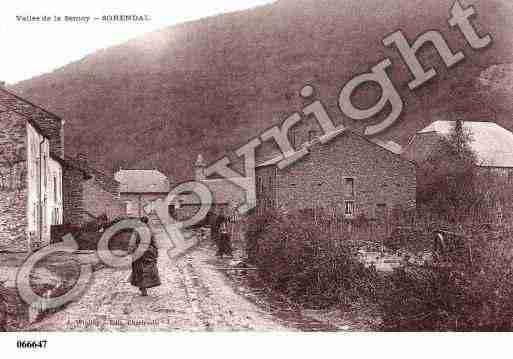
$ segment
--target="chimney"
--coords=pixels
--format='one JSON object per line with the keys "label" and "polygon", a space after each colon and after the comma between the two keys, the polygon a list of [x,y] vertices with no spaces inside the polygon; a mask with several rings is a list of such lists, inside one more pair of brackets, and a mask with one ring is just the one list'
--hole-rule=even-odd
{"label": "chimney", "polygon": [[88,158],[87,154],[83,153],[78,153],[76,156],[76,160],[81,169],[86,169],[87,167],[88,162]]}
{"label": "chimney", "polygon": [[199,154],[196,161],[194,168],[195,168],[195,177],[196,181],[206,180],[205,172],[206,164],[201,154]]}

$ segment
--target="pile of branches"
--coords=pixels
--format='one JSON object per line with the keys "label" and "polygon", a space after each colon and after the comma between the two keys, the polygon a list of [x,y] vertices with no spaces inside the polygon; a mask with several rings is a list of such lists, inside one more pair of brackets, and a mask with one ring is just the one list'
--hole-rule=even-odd
{"label": "pile of branches", "polygon": [[[71,234],[78,244],[80,250],[96,250],[99,242],[105,230],[124,219],[129,219],[129,217],[119,217],[109,221],[106,215],[103,215],[82,225],[70,224],[52,226],[52,243],[61,242],[64,236]],[[119,250],[127,250],[131,235],[133,231],[129,229],[118,231],[109,242],[110,249]]]}

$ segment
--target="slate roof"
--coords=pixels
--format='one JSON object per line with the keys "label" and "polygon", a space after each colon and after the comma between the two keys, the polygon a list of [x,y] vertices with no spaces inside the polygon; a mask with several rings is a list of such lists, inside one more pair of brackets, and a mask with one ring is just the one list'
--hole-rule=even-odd
{"label": "slate roof", "polygon": [[[213,200],[212,204],[230,205],[231,204],[240,204],[246,201],[246,193],[244,189],[238,186],[229,180],[224,178],[222,179],[208,179],[200,181],[200,182],[208,187],[212,194]],[[193,194],[184,194],[180,196],[180,203],[187,205],[195,205],[200,203],[198,196]],[[254,185],[254,181],[249,178],[244,178],[239,180],[245,185]],[[253,199],[249,198],[247,199],[251,201]]]}
{"label": "slate roof", "polygon": [[100,170],[94,167],[86,161],[81,160],[67,156],[60,158],[54,155],[51,155],[51,158],[60,163],[63,167],[80,171],[83,175],[83,180],[89,180],[95,178],[97,184],[104,190],[111,193],[115,194],[119,194],[120,183],[114,179],[111,174]]}
{"label": "slate roof", "polygon": [[372,142],[392,152],[397,154],[401,154],[403,150],[401,145],[393,141],[385,141],[387,142],[377,139],[373,139]]}
{"label": "slate roof", "polygon": [[0,86],[0,107],[8,111],[14,112],[22,116],[42,135],[47,138],[51,136],[38,125],[38,121],[50,118],[62,121],[62,119],[56,115],[36,105],[25,99],[24,99]]}
{"label": "slate roof", "polygon": [[307,151],[305,147],[301,150],[297,150],[299,151],[285,153],[285,155],[277,154],[275,157],[265,161],[256,165],[256,168],[271,166],[278,164],[280,162],[285,159],[292,161],[295,157],[299,158]]}
{"label": "slate roof", "polygon": [[24,99],[0,86],[0,105],[8,109],[16,112],[28,118],[33,119],[38,119],[51,118],[61,120],[61,118],[56,115],[25,99]]}
{"label": "slate roof", "polygon": [[58,157],[54,154],[50,154],[51,158],[56,161],[60,164],[65,168],[75,169],[79,171],[83,174],[85,180],[87,180],[91,178],[91,174],[87,171],[87,169],[80,165],[78,161],[76,159],[66,156],[63,158]]}
{"label": "slate roof", "polygon": [[169,193],[170,189],[170,184],[168,178],[158,170],[124,170],[122,169],[115,173],[115,180],[120,183],[120,193]]}
{"label": "slate roof", "polygon": [[[256,168],[276,165],[277,164],[284,159],[293,161],[295,157],[300,158],[310,151],[313,145],[319,145],[319,141],[323,141],[326,143],[343,135],[351,134],[359,137],[379,148],[381,148],[393,154],[398,156],[402,153],[402,149],[400,145],[392,141],[385,142],[378,140],[371,140],[364,136],[347,128],[343,128],[322,136],[318,139],[306,144],[300,149],[293,152],[286,153],[285,155],[277,154],[276,157],[269,159],[257,164]],[[403,159],[407,160],[406,158],[402,157]]]}
{"label": "slate roof", "polygon": [[[472,134],[473,140],[470,144],[471,149],[473,150],[477,157],[479,165],[485,167],[513,167],[513,133],[493,122],[487,122],[467,121],[463,123],[463,128],[469,130]],[[417,136],[432,134],[437,134],[440,136],[446,136],[451,132],[455,125],[455,121],[436,121],[431,124],[417,133]],[[415,141],[415,137],[410,144],[411,146]]]}

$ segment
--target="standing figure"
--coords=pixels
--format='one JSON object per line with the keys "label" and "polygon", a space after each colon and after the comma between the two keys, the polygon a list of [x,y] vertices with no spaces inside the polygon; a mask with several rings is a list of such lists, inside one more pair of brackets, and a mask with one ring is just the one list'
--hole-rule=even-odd
{"label": "standing figure", "polygon": [[217,245],[219,237],[220,231],[220,216],[212,211],[211,210],[207,216],[210,229],[210,233],[211,241]]}
{"label": "standing figure", "polygon": [[[131,286],[132,285],[139,288],[142,296],[148,296],[147,289],[159,286],[161,285],[157,266],[158,250],[156,245],[154,236],[151,234],[151,242],[145,253],[139,258],[132,263],[132,273],[130,279]],[[144,217],[140,219],[144,224],[148,223],[148,217]],[[140,243],[140,237],[137,240],[137,248]]]}
{"label": "standing figure", "polygon": [[224,255],[232,256],[232,252],[231,241],[228,224],[229,220],[224,216],[218,216],[218,224],[219,232],[218,236],[217,243],[218,250],[216,255],[220,257]]}

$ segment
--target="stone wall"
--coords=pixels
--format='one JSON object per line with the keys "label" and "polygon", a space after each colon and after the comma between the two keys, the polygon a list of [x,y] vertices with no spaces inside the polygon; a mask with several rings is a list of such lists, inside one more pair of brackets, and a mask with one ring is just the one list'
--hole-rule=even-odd
{"label": "stone wall", "polygon": [[26,213],[27,191],[23,190],[10,191],[0,190],[0,252],[25,252],[29,250],[29,246],[27,238],[27,218]]}
{"label": "stone wall", "polygon": [[77,224],[82,223],[84,215],[82,204],[83,192],[82,183],[84,180],[84,173],[79,169],[71,167],[66,165],[63,168],[63,224]]}
{"label": "stone wall", "polygon": [[275,166],[267,166],[258,169],[256,173],[256,187],[257,207],[257,211],[261,213],[268,210],[274,209],[276,206],[276,191],[277,193],[276,181],[278,168]]}
{"label": "stone wall", "polygon": [[402,156],[419,164],[426,160],[432,153],[436,153],[435,151],[441,150],[443,145],[442,138],[438,134],[433,132],[427,133],[417,133],[409,144],[405,149]]}
{"label": "stone wall", "polygon": [[[110,192],[103,188],[105,187],[95,178],[88,180],[83,183],[83,210],[85,211],[87,220],[88,214],[98,218],[100,216],[105,213],[109,219],[112,219],[119,216],[126,215],[126,204],[122,202],[116,192]],[[114,189],[115,185],[108,187]],[[91,218],[89,215],[89,221]]]}
{"label": "stone wall", "polygon": [[97,184],[104,190],[118,197],[119,197],[120,185],[120,183],[115,180],[110,176],[109,176],[102,172],[93,169],[89,167],[89,171],[94,177]]}
{"label": "stone wall", "polygon": [[62,121],[55,118],[48,117],[39,119],[37,118],[33,119],[33,121],[43,132],[45,136],[49,138],[50,144],[51,154],[60,158],[64,158],[64,146],[63,139],[64,133],[62,125]]}
{"label": "stone wall", "polygon": [[0,157],[0,251],[17,252],[23,252],[28,250],[27,231],[27,174],[26,151],[26,123],[23,117],[11,112],[2,112],[0,115]]}
{"label": "stone wall", "polygon": [[90,221],[104,214],[110,219],[114,218],[121,215],[126,215],[126,203],[120,199],[118,191],[120,185],[105,175],[93,170],[88,173],[68,161],[64,167],[63,186],[63,202],[64,214],[63,223],[80,225]]}
{"label": "stone wall", "polygon": [[[375,218],[384,207],[387,212],[395,208],[410,209],[416,207],[416,170],[414,164],[352,132],[348,132],[340,135],[326,144],[317,143],[310,148],[310,153],[289,167],[276,172],[276,179],[272,185],[264,188],[264,192],[277,191],[274,193],[265,193],[263,197],[276,198],[276,207],[285,209],[334,208],[344,215],[346,201],[354,202],[354,217],[362,214],[370,218]],[[268,172],[265,167],[257,169],[257,176],[264,176],[262,181],[267,184],[270,179],[264,175]],[[346,191],[346,179],[353,179],[353,191]]]}

